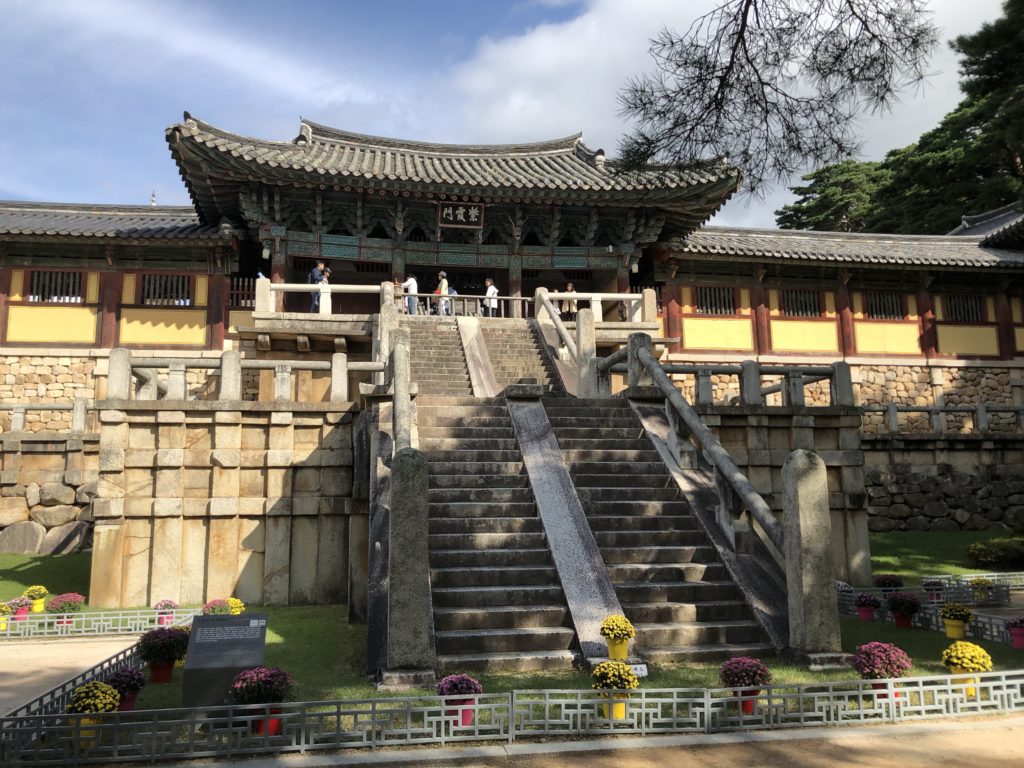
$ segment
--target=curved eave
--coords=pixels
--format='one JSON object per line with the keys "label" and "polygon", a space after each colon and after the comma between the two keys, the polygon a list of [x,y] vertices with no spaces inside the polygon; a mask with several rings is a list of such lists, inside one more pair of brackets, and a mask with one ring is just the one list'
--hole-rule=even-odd
{"label": "curved eave", "polygon": [[755,262],[783,261],[788,263],[821,264],[838,266],[853,265],[884,269],[921,269],[971,271],[995,269],[1001,271],[1024,271],[1024,253],[1019,254],[1020,260],[1009,260],[1004,258],[994,261],[981,262],[967,258],[954,257],[943,260],[907,257],[895,259],[890,257],[856,256],[845,254],[799,253],[788,253],[743,249],[674,247],[672,251],[673,255],[684,258],[711,257],[732,261]]}

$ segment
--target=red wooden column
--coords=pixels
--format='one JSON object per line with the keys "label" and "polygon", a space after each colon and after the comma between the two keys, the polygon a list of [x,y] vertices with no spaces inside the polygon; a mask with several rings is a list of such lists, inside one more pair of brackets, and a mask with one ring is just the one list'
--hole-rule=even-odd
{"label": "red wooden column", "polygon": [[208,312],[208,324],[210,328],[210,349],[217,350],[223,350],[225,331],[228,319],[228,277],[222,274],[212,274],[209,279]]}
{"label": "red wooden column", "polygon": [[926,287],[922,287],[917,294],[917,304],[920,321],[921,333],[920,337],[922,353],[929,358],[936,356],[937,352],[937,333],[935,323],[935,318],[931,294]]}
{"label": "red wooden column", "polygon": [[665,332],[666,337],[680,340],[670,345],[670,351],[675,354],[683,351],[682,328],[681,305],[679,299],[680,285],[672,283],[667,283],[662,286],[662,294],[661,301]]}
{"label": "red wooden column", "polygon": [[1010,302],[1004,290],[995,295],[995,319],[998,324],[998,337],[1001,359],[1012,359],[1015,352],[1015,337]]}
{"label": "red wooden column", "polygon": [[121,301],[123,278],[121,272],[102,272],[101,277],[100,300],[100,323],[99,348],[112,348],[117,344],[119,310]]}
{"label": "red wooden column", "polygon": [[754,312],[755,334],[755,347],[757,354],[765,354],[771,351],[769,327],[769,309],[767,305],[767,293],[762,284],[758,283],[751,288],[751,300]]}
{"label": "red wooden column", "polygon": [[856,351],[854,324],[850,293],[847,287],[843,286],[836,291],[836,306],[839,324],[840,350],[844,358],[854,356]]}

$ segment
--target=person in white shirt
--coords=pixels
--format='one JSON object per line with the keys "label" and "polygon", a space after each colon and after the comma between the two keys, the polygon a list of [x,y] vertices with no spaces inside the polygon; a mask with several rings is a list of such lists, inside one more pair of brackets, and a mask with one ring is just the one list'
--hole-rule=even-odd
{"label": "person in white shirt", "polygon": [[483,303],[483,317],[497,317],[498,302],[497,297],[499,292],[491,278],[485,278],[486,292],[486,297]]}
{"label": "person in white shirt", "polygon": [[403,290],[406,310],[409,315],[417,315],[418,298],[414,295],[418,293],[418,286],[417,281],[414,275],[408,275],[405,281],[400,284]]}
{"label": "person in white shirt", "polygon": [[438,274],[438,287],[436,291],[439,295],[437,306],[437,314],[440,316],[446,316],[450,314],[449,306],[451,302],[446,298],[449,294],[449,286],[445,271],[440,271]]}

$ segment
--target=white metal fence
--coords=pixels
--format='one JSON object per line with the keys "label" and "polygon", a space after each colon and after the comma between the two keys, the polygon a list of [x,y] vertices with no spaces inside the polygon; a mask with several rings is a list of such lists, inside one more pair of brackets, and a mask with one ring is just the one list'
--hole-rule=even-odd
{"label": "white metal fence", "polygon": [[0,640],[12,640],[42,637],[52,638],[57,637],[136,634],[161,626],[189,624],[198,612],[194,607],[169,611],[158,611],[150,609],[103,611],[64,614],[42,613],[30,613],[21,617],[10,615],[0,618]]}

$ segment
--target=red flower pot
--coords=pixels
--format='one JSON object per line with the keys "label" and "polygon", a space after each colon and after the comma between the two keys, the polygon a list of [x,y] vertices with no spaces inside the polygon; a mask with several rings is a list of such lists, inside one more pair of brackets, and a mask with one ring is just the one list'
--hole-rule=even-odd
{"label": "red flower pot", "polygon": [[745,689],[735,691],[736,695],[740,698],[740,707],[742,714],[748,715],[753,714],[755,704],[762,689]]}
{"label": "red flower pot", "polygon": [[474,711],[473,707],[476,703],[476,699],[470,698],[461,700],[450,700],[447,704],[454,705],[470,705],[461,707],[458,709],[445,709],[445,716],[455,719],[457,718],[457,722],[463,726],[472,726],[474,719]]}
{"label": "red flower pot", "polygon": [[1008,629],[1011,637],[1011,644],[1014,649],[1024,649],[1024,628],[1015,627]]}
{"label": "red flower pot", "polygon": [[157,624],[160,626],[169,626],[173,625],[173,614],[169,613],[158,613],[157,620]]}
{"label": "red flower pot", "polygon": [[[888,694],[887,690],[888,686],[885,682],[876,682],[872,683],[872,689],[884,691],[883,692],[875,695],[880,699],[887,698]],[[898,691],[894,691],[894,698],[897,699],[901,696]]]}
{"label": "red flower pot", "polygon": [[134,710],[139,691],[129,691],[121,694],[118,706],[118,711],[130,711]]}
{"label": "red flower pot", "polygon": [[912,617],[908,615],[900,613],[895,613],[894,616],[895,625],[899,628],[912,628]]}
{"label": "red flower pot", "polygon": [[174,661],[160,662],[149,662],[150,676],[150,682],[155,684],[164,683],[170,683],[173,676]]}
{"label": "red flower pot", "polygon": [[[281,734],[282,728],[282,723],[281,718],[269,717],[271,718],[262,718],[252,721],[252,729],[255,734],[272,736]],[[271,714],[280,714],[281,708],[272,708],[269,710]]]}
{"label": "red flower pot", "polygon": [[869,606],[857,606],[857,612],[859,620],[863,622],[871,622],[874,618],[875,609]]}
{"label": "red flower pot", "polygon": [[30,609],[30,606],[24,606],[26,607],[19,608],[14,611],[12,618],[13,621],[23,621],[27,620]]}

